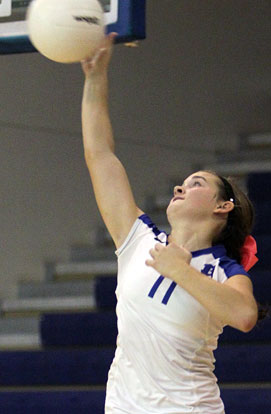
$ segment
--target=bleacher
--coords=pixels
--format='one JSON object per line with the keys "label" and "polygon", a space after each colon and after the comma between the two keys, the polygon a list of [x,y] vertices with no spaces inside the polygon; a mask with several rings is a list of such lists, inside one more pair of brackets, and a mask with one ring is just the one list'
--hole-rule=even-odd
{"label": "bleacher", "polygon": [[[104,410],[105,387],[108,370],[114,354],[117,330],[115,312],[116,264],[113,247],[104,236],[99,242],[101,247],[97,249],[90,246],[73,246],[71,250],[71,260],[67,263],[49,264],[46,269],[46,276],[43,283],[21,283],[18,289],[18,298],[14,300],[6,300],[1,303],[0,333],[0,414],[81,414],[85,413],[102,414]],[[216,370],[227,414],[271,414],[271,319],[267,319],[246,334],[227,327],[221,336],[220,345],[216,353]],[[271,181],[271,173],[249,174],[248,181],[249,193],[256,207],[257,220],[254,234],[259,246],[259,262],[251,272],[257,300],[262,303],[270,302],[271,293],[269,245],[271,238],[271,220],[269,212],[271,194],[268,186]],[[165,199],[153,199],[150,203],[148,212],[159,223],[166,224],[161,212]]]}

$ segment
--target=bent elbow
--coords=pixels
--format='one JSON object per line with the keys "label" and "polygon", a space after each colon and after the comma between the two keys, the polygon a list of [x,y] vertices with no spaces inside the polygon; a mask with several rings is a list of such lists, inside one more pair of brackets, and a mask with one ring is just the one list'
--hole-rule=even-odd
{"label": "bent elbow", "polygon": [[247,333],[251,331],[255,326],[257,322],[258,318],[258,313],[256,309],[255,311],[251,312],[249,316],[248,314],[242,321],[239,328],[242,332]]}
{"label": "bent elbow", "polygon": [[251,331],[255,326],[256,325],[256,321],[254,322],[249,321],[245,323],[240,327],[240,329],[243,333],[247,333]]}

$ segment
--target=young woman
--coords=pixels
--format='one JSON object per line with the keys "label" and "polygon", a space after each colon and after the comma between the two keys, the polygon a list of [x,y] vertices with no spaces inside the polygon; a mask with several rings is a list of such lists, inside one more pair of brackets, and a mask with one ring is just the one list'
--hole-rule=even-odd
{"label": "young woman", "polygon": [[[243,242],[253,240],[249,239],[253,218],[253,210],[247,197],[224,178],[208,171],[198,171],[174,188],[173,195],[167,209],[167,215],[171,228],[170,236],[158,230],[151,220],[136,204],[124,168],[114,153],[114,141],[108,113],[108,97],[107,72],[115,34],[110,34],[104,41],[94,58],[82,63],[85,79],[82,107],[82,117],[85,158],[90,174],[99,210],[117,248],[118,264],[117,306],[118,334],[116,354],[109,373],[105,409],[105,414],[224,414],[224,409],[215,377],[213,352],[217,345],[217,339],[226,324],[245,332],[251,330],[257,322],[257,306],[253,295],[252,284],[244,267],[240,264],[244,255]],[[250,261],[247,268],[255,263],[253,254],[246,257]]]}

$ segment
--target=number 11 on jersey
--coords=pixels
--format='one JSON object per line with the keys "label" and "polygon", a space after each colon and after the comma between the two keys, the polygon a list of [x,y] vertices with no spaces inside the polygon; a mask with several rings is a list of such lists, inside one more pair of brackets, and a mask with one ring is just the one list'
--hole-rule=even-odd
{"label": "number 11 on jersey", "polygon": [[[164,278],[161,274],[154,284],[150,291],[148,295],[151,298],[153,298],[159,287],[165,278]],[[177,284],[174,282],[172,282],[164,296],[162,302],[162,304],[167,305],[168,302]]]}

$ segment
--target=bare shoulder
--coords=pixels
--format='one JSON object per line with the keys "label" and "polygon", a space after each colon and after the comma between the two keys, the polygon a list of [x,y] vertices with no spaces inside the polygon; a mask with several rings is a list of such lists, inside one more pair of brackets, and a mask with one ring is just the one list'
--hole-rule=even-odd
{"label": "bare shoulder", "polygon": [[229,278],[225,283],[227,285],[232,287],[239,291],[240,291],[240,293],[253,295],[253,285],[249,277],[245,275],[239,274],[238,274]]}

